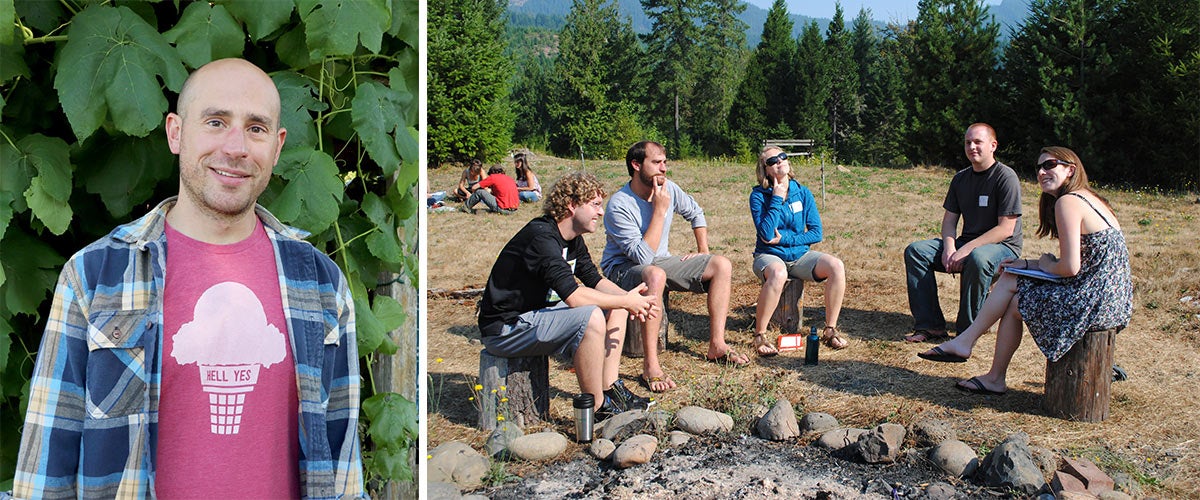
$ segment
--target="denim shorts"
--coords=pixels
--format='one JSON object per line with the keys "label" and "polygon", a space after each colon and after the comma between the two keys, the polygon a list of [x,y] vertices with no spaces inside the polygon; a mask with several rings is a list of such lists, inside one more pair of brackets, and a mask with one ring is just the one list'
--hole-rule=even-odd
{"label": "denim shorts", "polygon": [[561,302],[551,307],[527,312],[520,315],[515,323],[503,325],[500,335],[485,336],[481,340],[488,352],[494,356],[507,357],[521,357],[553,355],[567,359],[572,358],[585,332],[592,314],[599,306],[589,305],[572,308]]}

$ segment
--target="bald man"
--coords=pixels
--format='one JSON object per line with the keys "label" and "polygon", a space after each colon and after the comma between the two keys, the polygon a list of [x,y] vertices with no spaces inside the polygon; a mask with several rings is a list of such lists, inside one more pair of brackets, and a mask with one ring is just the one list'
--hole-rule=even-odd
{"label": "bald man", "polygon": [[32,379],[13,492],[17,498],[176,497],[236,498],[365,497],[357,424],[360,394],[353,303],[344,275],[329,258],[303,239],[307,234],[283,224],[256,202],[268,183],[287,135],[280,123],[280,96],[268,74],[240,58],[209,62],[189,76],[164,126],[171,151],[179,157],[180,190],[137,221],[121,226],[71,257],[60,276]]}

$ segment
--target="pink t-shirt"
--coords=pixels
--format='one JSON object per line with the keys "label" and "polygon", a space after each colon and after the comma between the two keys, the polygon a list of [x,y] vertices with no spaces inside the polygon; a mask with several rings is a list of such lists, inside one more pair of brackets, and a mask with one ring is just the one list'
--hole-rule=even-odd
{"label": "pink t-shirt", "polygon": [[250,237],[236,244],[214,245],[195,240],[167,226],[167,261],[165,281],[162,380],[159,406],[155,492],[159,498],[271,498],[300,497],[297,378],[284,314],[274,250],[260,221]]}

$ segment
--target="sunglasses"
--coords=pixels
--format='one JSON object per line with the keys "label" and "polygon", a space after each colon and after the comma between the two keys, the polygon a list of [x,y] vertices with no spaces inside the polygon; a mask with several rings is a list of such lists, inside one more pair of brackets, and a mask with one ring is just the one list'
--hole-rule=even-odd
{"label": "sunglasses", "polygon": [[1049,171],[1059,165],[1073,165],[1073,163],[1068,161],[1056,159],[1051,158],[1037,165],[1037,169]]}
{"label": "sunglasses", "polygon": [[764,162],[767,167],[772,167],[779,163],[788,159],[788,155],[786,152],[782,152],[777,155],[766,158]]}

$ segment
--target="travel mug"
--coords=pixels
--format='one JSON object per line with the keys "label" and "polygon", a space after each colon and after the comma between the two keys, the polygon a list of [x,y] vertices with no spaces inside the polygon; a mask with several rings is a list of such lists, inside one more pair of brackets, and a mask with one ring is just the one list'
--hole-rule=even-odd
{"label": "travel mug", "polygon": [[806,339],[805,361],[804,365],[818,365],[818,355],[820,340],[820,338],[817,333],[817,328],[814,324],[811,329],[810,334]]}
{"label": "travel mug", "polygon": [[573,401],[575,423],[576,441],[582,443],[590,443],[593,439],[594,411],[594,396],[588,392],[574,396]]}

